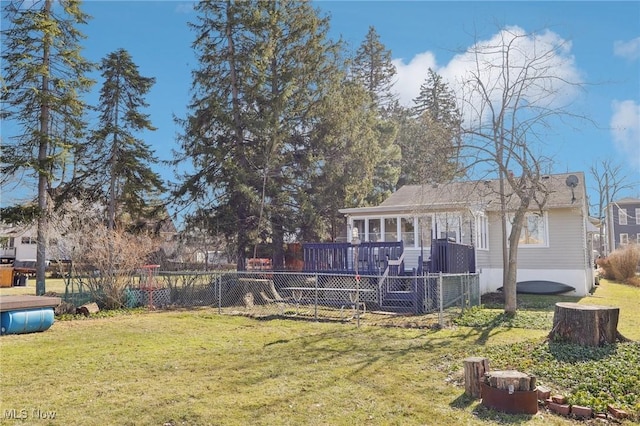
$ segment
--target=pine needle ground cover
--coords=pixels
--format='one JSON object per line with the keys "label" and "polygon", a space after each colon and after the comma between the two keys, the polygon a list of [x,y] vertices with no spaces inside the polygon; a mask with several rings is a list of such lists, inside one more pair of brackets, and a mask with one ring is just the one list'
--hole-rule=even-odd
{"label": "pine needle ground cover", "polygon": [[[24,415],[28,424],[99,425],[247,425],[343,425],[362,424],[387,425],[502,424],[506,423],[551,425],[572,424],[570,420],[542,411],[532,416],[513,416],[486,410],[476,401],[465,397],[461,379],[462,360],[468,356],[489,355],[492,368],[511,363],[531,373],[540,357],[545,365],[552,365],[555,354],[546,354],[540,349],[548,330],[522,328],[494,323],[491,327],[459,325],[441,330],[383,327],[364,324],[358,329],[352,324],[287,320],[259,320],[242,317],[218,315],[214,309],[188,311],[148,312],[141,310],[116,316],[78,321],[58,321],[45,333],[3,336],[0,340],[0,424],[16,424],[15,418]],[[625,315],[622,307],[621,322],[635,321]],[[598,358],[607,364],[607,353]],[[553,384],[569,388],[571,383]]]}

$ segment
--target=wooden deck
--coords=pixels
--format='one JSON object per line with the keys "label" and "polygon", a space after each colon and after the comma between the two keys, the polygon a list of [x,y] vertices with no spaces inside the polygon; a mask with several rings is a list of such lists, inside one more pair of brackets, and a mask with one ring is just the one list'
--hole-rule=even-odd
{"label": "wooden deck", "polygon": [[53,308],[57,306],[61,303],[61,298],[57,297],[26,295],[11,295],[9,296],[0,296],[0,312],[14,311],[17,310],[43,308],[49,307]]}

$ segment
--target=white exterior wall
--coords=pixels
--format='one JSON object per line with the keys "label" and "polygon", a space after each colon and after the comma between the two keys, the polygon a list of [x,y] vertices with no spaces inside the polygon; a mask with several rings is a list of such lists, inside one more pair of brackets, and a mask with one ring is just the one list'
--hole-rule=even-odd
{"label": "white exterior wall", "polygon": [[[547,270],[518,268],[517,281],[545,280],[563,283],[574,287],[576,290],[572,292],[564,293],[564,295],[573,296],[586,296],[591,288],[589,284],[593,278],[591,274],[584,270],[552,269]],[[496,291],[500,287],[502,287],[502,268],[481,268],[480,279],[480,292],[483,294]]]}
{"label": "white exterior wall", "polygon": [[[578,296],[588,295],[593,286],[593,269],[591,265],[589,247],[587,241],[587,216],[579,207],[574,208],[554,209],[546,213],[546,245],[538,247],[528,247],[520,245],[518,255],[518,272],[517,281],[542,280],[560,282],[575,288],[575,292],[567,294]],[[488,215],[488,249],[476,249],[476,260],[477,270],[480,274],[480,293],[494,292],[503,285],[502,258],[502,234],[499,214],[491,211]],[[417,267],[420,254],[424,254],[424,261],[430,258],[430,241],[423,248],[404,245],[404,259],[406,271]],[[358,219],[403,216],[390,214],[388,215],[364,215],[355,217]],[[420,231],[416,220],[415,241],[418,246]]]}
{"label": "white exterior wall", "polygon": [[[590,254],[587,242],[586,223],[587,217],[577,208],[556,209],[547,212],[547,244],[543,247],[527,247],[520,244],[518,254],[518,270],[517,281],[543,280],[559,282],[575,288],[575,292],[567,295],[583,296],[589,293],[593,286],[593,271],[589,259]],[[500,216],[496,213],[490,215],[489,234],[490,251],[485,255],[478,251],[477,262],[478,271],[481,272],[480,278],[481,292],[491,292],[502,286],[502,242]]]}
{"label": "white exterior wall", "polygon": [[16,260],[28,260],[35,261],[37,256],[37,244],[34,243],[23,243],[23,238],[29,239],[33,242],[37,241],[36,240],[36,233],[29,230],[17,236],[13,236],[13,245]]}

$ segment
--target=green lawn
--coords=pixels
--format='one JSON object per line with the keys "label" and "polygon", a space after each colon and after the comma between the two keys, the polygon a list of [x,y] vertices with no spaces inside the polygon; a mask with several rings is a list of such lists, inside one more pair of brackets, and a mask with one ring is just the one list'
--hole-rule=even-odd
{"label": "green lawn", "polygon": [[[24,294],[29,295],[36,295],[36,285],[35,278],[31,278],[26,281],[26,286],[0,288],[0,296],[7,295],[20,295]],[[55,292],[58,294],[64,294],[65,290],[65,284],[66,284],[64,279],[59,279],[47,278],[45,282],[46,287],[45,290],[47,292]]]}
{"label": "green lawn", "polygon": [[[550,363],[543,341],[549,330],[542,327],[557,298],[521,298],[520,318],[546,316],[536,328],[522,328],[498,321],[500,309],[483,309],[483,315],[494,318],[488,325],[455,326],[441,330],[422,328],[399,328],[363,323],[359,329],[353,324],[284,320],[259,320],[236,316],[221,316],[211,309],[151,312],[139,311],[114,317],[56,322],[47,332],[0,337],[0,424],[16,424],[7,414],[27,417],[25,424],[92,425],[330,425],[446,425],[453,424],[482,425],[494,424],[561,425],[573,422],[542,410],[535,416],[514,416],[488,411],[476,401],[465,397],[461,377],[462,359],[472,355],[489,355],[491,367],[510,362],[533,370]],[[582,299],[579,303],[615,305],[621,308],[620,332],[630,338],[640,341],[640,289],[604,282],[593,295]],[[54,421],[36,419],[55,411]],[[545,361],[536,364],[535,354]],[[569,385],[560,382],[557,390]],[[598,360],[607,364],[604,354]],[[617,348],[632,348],[629,344]]]}

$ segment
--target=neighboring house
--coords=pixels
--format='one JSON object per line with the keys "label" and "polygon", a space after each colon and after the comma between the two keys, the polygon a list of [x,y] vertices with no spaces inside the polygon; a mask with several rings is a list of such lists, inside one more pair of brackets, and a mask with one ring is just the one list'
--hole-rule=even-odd
{"label": "neighboring house", "polygon": [[640,243],[640,199],[636,198],[626,198],[610,203],[607,208],[607,239],[609,246],[609,253],[620,247],[630,243]]}
{"label": "neighboring house", "polygon": [[[35,224],[11,225],[0,223],[0,263],[9,264],[19,261],[35,262],[37,255],[37,230]],[[159,236],[160,248],[164,256],[172,256],[176,249],[176,240],[177,230],[169,214],[165,212],[161,219],[153,220],[138,224],[138,229],[146,229]],[[46,250],[47,262],[63,262],[70,260],[71,243],[55,232],[50,232],[49,239]]]}
{"label": "neighboring house", "polygon": [[[428,259],[432,239],[446,238],[459,243],[473,245],[475,249],[477,270],[480,274],[480,289],[482,293],[492,292],[503,285],[502,230],[497,179],[432,185],[410,185],[402,187],[378,206],[340,209],[347,218],[348,237],[353,227],[357,227],[362,241],[403,241],[405,269],[417,268],[420,257]],[[594,279],[592,248],[587,236],[590,229],[584,175],[580,172],[545,176],[543,182],[549,194],[546,204],[541,211],[533,201],[526,217],[518,252],[518,281],[543,280],[559,282],[575,288],[575,295],[587,295],[593,286]]]}
{"label": "neighboring house", "polygon": [[5,264],[13,264],[15,260],[24,261],[36,261],[37,246],[36,231],[34,227],[30,226],[14,226],[0,225],[0,263]]}

